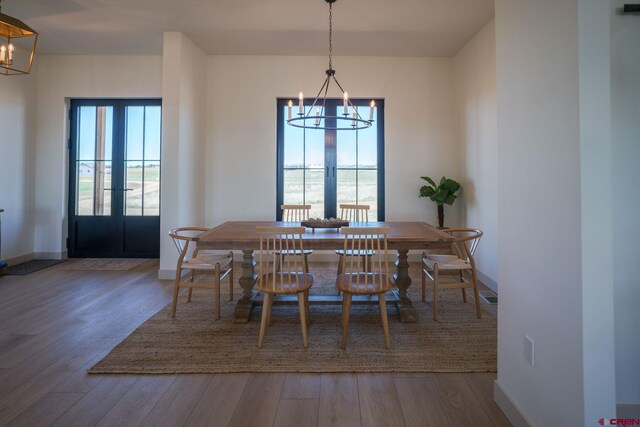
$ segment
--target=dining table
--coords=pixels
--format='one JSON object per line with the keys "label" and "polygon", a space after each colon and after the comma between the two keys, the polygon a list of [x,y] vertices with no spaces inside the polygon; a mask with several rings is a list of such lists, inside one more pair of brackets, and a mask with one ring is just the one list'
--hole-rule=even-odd
{"label": "dining table", "polygon": [[[197,250],[232,250],[242,251],[243,257],[241,266],[242,272],[239,283],[243,290],[243,294],[236,304],[234,312],[234,323],[245,323],[249,321],[253,307],[262,303],[262,297],[255,289],[258,277],[254,252],[260,249],[260,239],[255,227],[281,227],[300,226],[300,222],[256,221],[231,221],[223,223],[204,232],[195,238]],[[412,281],[409,272],[408,253],[412,250],[422,251],[447,249],[451,247],[452,237],[426,222],[409,221],[405,222],[381,222],[351,223],[351,227],[389,227],[390,231],[387,236],[388,249],[397,251],[396,268],[393,278],[396,287],[389,302],[397,306],[400,321],[404,323],[416,322],[418,318],[416,310],[407,294]],[[315,229],[302,235],[304,250],[332,250],[343,249],[345,235],[335,228]],[[311,295],[309,304],[341,304],[341,296]],[[370,301],[371,297],[363,297],[362,303],[377,303],[377,301]],[[355,305],[360,301],[354,301]]]}

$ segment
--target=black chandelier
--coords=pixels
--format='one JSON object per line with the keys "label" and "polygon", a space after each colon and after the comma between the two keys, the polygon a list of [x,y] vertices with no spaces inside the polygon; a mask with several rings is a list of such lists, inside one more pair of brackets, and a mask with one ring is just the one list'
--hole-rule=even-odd
{"label": "black chandelier", "polygon": [[[289,99],[288,106],[288,115],[287,124],[295,127],[307,129],[340,130],[357,130],[369,128],[373,122],[375,103],[374,99],[370,102],[369,115],[368,120],[364,119],[360,114],[357,107],[351,101],[348,94],[342,87],[335,77],[335,71],[332,66],[332,4],[338,0],[325,0],[329,5],[329,68],[325,71],[326,77],[324,82],[310,108],[305,109],[304,102],[304,96],[302,92],[299,93],[298,113],[294,115],[293,110],[293,101]],[[333,80],[343,94],[343,106],[337,110],[343,110],[340,115],[337,111],[335,116],[326,114],[326,100],[330,85]]]}

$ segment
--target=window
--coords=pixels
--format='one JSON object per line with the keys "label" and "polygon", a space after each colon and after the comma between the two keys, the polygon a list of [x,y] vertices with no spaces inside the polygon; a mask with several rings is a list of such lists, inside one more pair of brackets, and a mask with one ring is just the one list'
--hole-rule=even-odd
{"label": "window", "polygon": [[[276,219],[281,220],[280,205],[285,204],[308,204],[312,206],[310,217],[337,217],[339,203],[353,203],[371,205],[369,220],[374,221],[384,221],[384,100],[376,100],[373,125],[367,129],[356,131],[348,131],[301,129],[286,124],[288,99],[279,99],[277,103],[277,197]],[[338,107],[342,107],[342,99],[327,99],[326,111],[328,115],[334,115]],[[354,105],[368,112],[368,100],[353,100]]]}

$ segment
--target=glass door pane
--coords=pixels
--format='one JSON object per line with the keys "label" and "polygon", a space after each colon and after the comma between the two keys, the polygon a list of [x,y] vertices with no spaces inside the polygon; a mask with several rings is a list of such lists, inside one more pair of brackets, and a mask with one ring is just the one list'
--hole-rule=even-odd
{"label": "glass door pane", "polygon": [[160,155],[161,133],[161,106],[126,106],[125,111],[125,134],[124,179],[124,216],[158,216],[160,203]]}
{"label": "glass door pane", "polygon": [[83,106],[78,109],[77,116],[77,133],[75,167],[75,214],[79,216],[111,216],[114,192],[112,187],[113,107],[109,106]]}
{"label": "glass door pane", "polygon": [[[311,204],[310,217],[323,217],[325,207],[324,200],[324,174],[325,170],[324,147],[324,132],[315,130],[311,131],[290,126],[284,126],[284,138],[283,155],[284,159],[283,176],[283,204]],[[287,114],[286,105],[283,110],[283,114]]]}
{"label": "glass door pane", "polygon": [[[369,221],[378,221],[378,134],[377,121],[374,121],[372,126],[366,129],[355,131],[336,131],[336,164],[337,168],[336,181],[336,204],[358,204],[370,206]],[[377,106],[374,110],[374,117],[377,117]]]}

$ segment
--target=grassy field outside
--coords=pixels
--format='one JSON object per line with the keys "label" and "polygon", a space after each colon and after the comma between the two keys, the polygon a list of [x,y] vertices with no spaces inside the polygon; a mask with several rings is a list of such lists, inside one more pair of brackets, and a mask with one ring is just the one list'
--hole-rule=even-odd
{"label": "grassy field outside", "polygon": [[[284,171],[284,204],[308,204],[312,205],[310,217],[324,217],[324,169],[295,169]],[[368,204],[372,208],[369,212],[369,218],[372,222],[377,220],[377,170],[337,169],[337,204],[348,203]]]}
{"label": "grassy field outside", "polygon": [[[127,168],[126,187],[132,190],[125,192],[125,215],[138,216],[142,215],[142,203],[144,197],[144,216],[155,216],[159,215],[160,175],[160,168],[157,166],[148,166],[144,168],[140,165],[135,165]],[[94,172],[80,174],[78,178],[77,195],[78,215],[93,215],[94,179]],[[111,215],[111,191],[105,191],[104,209],[103,215]],[[109,168],[104,176],[104,188],[107,189],[111,188],[111,174]],[[144,189],[143,186],[143,173],[144,175]]]}

